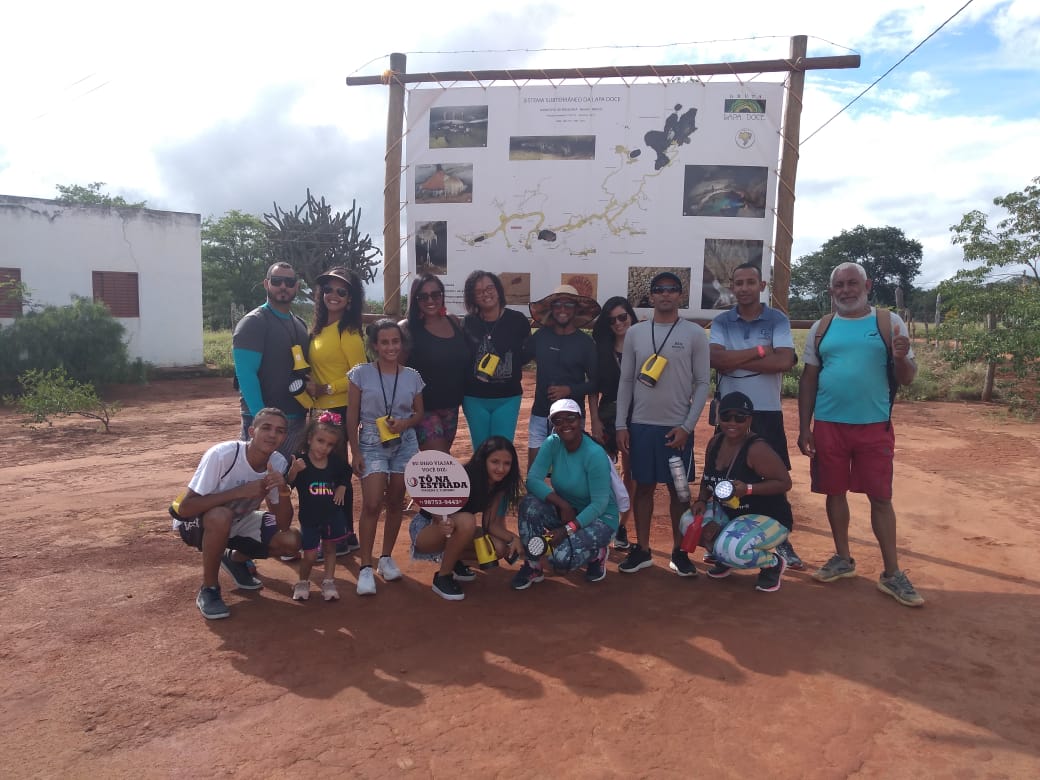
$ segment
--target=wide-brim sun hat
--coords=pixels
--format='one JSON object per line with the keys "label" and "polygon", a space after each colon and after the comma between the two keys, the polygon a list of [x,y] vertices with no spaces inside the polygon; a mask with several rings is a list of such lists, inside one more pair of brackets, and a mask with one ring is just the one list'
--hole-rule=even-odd
{"label": "wide-brim sun hat", "polygon": [[552,325],[551,315],[552,303],[556,300],[563,298],[575,301],[576,305],[572,322],[577,328],[585,328],[600,314],[600,305],[593,299],[579,294],[576,288],[570,285],[560,285],[551,293],[540,300],[530,303],[529,308],[532,319],[541,325],[547,327]]}

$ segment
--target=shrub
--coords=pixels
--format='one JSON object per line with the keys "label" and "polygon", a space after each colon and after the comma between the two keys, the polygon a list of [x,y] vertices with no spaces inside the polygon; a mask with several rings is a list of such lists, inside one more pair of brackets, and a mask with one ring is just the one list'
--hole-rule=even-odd
{"label": "shrub", "polygon": [[93,385],[79,382],[67,375],[64,369],[57,368],[49,371],[31,370],[20,376],[19,381],[23,391],[17,399],[5,398],[5,402],[14,403],[26,417],[25,424],[34,429],[39,423],[53,424],[50,418],[77,415],[98,420],[103,424],[105,432],[110,431],[110,419],[119,408],[117,403],[106,403],[100,399]]}
{"label": "shrub", "polygon": [[129,362],[124,336],[125,330],[104,305],[76,296],[69,306],[48,306],[20,317],[12,324],[0,330],[0,383],[8,393],[16,388],[15,379],[30,370],[47,371],[62,367],[69,377],[79,382],[99,386],[106,383],[136,378]]}

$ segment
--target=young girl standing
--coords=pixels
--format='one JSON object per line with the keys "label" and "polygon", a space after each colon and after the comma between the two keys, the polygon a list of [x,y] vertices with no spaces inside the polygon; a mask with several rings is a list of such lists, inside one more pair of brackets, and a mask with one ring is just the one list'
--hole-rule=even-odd
{"label": "young girl standing", "polygon": [[308,600],[310,591],[310,574],[320,548],[324,548],[324,577],[321,588],[324,601],[338,600],[339,596],[334,579],[336,564],[336,544],[347,536],[348,521],[352,527],[353,495],[350,483],[352,473],[349,465],[339,454],[343,445],[342,422],[338,413],[325,411],[307,427],[305,449],[293,458],[286,478],[288,483],[296,488],[299,505],[299,518],[302,534],[302,552],[299,580],[294,587],[292,598],[299,601]]}
{"label": "young girl standing", "polygon": [[481,444],[465,467],[471,485],[468,502],[454,514],[438,519],[424,510],[415,516],[410,525],[414,559],[438,561],[441,565],[433,580],[433,591],[446,600],[463,600],[464,594],[457,583],[472,581],[476,573],[462,562],[462,557],[475,555],[472,544],[479,523],[484,533],[491,538],[500,557],[522,553],[519,537],[507,529],[504,520],[507,510],[518,503],[521,490],[518,459],[513,444],[503,436],[492,436]]}
{"label": "young girl standing", "polygon": [[391,319],[381,319],[367,328],[367,346],[376,358],[374,362],[355,366],[347,375],[350,381],[347,430],[355,468],[360,477],[362,486],[362,510],[360,523],[361,565],[357,587],[357,595],[374,595],[376,590],[372,561],[376,526],[382,505],[386,505],[382,549],[376,569],[386,582],[400,579],[402,575],[391,555],[401,524],[405,491],[404,472],[407,462],[419,450],[414,427],[423,418],[422,377],[413,369],[399,365],[398,358],[404,345],[402,329]]}

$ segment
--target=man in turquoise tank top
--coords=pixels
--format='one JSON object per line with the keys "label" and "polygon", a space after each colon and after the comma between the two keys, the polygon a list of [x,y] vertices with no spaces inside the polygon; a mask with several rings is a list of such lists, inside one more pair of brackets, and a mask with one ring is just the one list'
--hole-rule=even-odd
{"label": "man in turquoise tank top", "polygon": [[[830,291],[837,313],[814,323],[808,335],[803,356],[804,368],[799,389],[800,451],[811,459],[812,492],[826,494],[826,508],[836,552],[812,577],[823,583],[857,575],[849,544],[850,513],[847,492],[866,493],[870,503],[872,528],[882,553],[884,567],[877,588],[906,606],[922,606],[924,601],[898,566],[895,513],[892,503],[894,433],[891,422],[891,391],[895,385],[909,385],[914,379],[917,368],[905,323],[893,313],[882,318],[867,300],[871,285],[862,266],[852,262],[838,265],[831,274]],[[883,334],[878,321],[888,322],[891,332]]]}

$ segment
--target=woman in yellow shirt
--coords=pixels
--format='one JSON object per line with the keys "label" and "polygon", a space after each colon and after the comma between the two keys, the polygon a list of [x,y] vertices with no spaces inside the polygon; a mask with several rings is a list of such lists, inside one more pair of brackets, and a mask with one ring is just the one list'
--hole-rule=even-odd
{"label": "woman in yellow shirt", "polygon": [[[362,332],[362,317],[364,302],[363,286],[357,273],[340,267],[328,270],[316,279],[314,293],[315,301],[308,356],[311,372],[307,390],[314,400],[314,408],[338,413],[344,427],[343,442],[347,440],[345,433],[346,410],[350,383],[345,374],[356,365],[367,361]],[[338,552],[347,552],[358,547],[353,527],[348,527],[348,536]],[[341,455],[350,463],[349,453],[345,443]]]}

